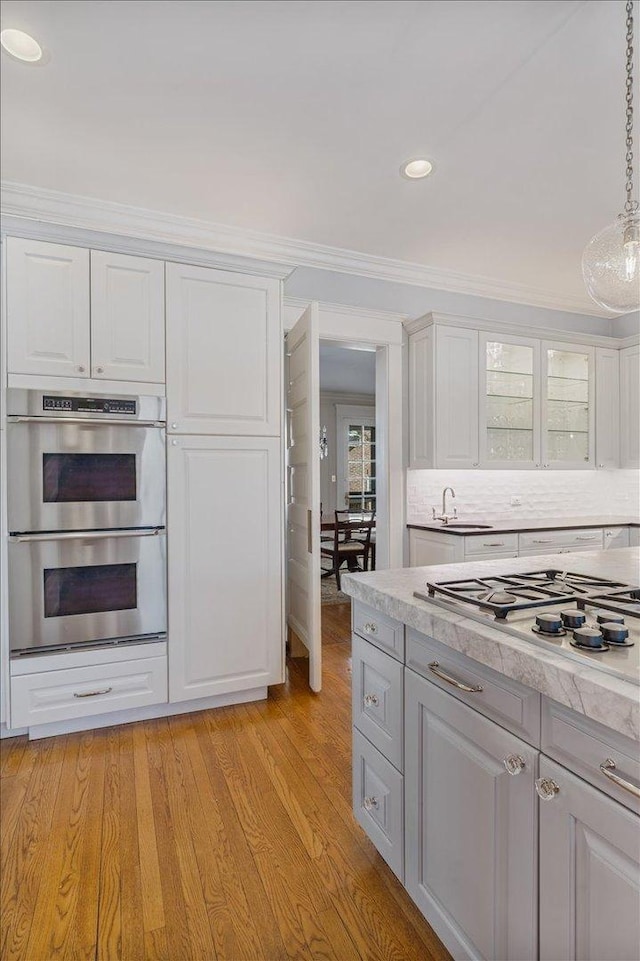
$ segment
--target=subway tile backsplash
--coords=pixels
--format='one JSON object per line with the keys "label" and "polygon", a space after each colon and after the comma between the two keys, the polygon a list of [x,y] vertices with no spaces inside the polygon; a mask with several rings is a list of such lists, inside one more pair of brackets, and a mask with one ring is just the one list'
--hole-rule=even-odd
{"label": "subway tile backsplash", "polygon": [[[502,519],[581,517],[597,515],[638,515],[640,511],[640,470],[571,471],[409,470],[407,474],[407,521],[430,518],[432,505],[440,512],[443,488],[450,485],[455,489],[456,499],[450,505],[456,505],[460,517],[484,515]],[[511,504],[512,497],[520,498],[522,503],[518,507]]]}

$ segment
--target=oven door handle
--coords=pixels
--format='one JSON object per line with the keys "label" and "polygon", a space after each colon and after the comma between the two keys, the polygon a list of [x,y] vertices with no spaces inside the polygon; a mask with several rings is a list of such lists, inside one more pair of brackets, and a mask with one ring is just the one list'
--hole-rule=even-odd
{"label": "oven door handle", "polygon": [[46,541],[75,540],[90,540],[135,537],[143,537],[156,536],[164,532],[165,528],[154,528],[152,529],[139,529],[95,531],[61,532],[35,533],[31,534],[14,534],[9,536],[9,541],[15,543],[26,543]]}
{"label": "oven door handle", "polygon": [[79,417],[30,416],[12,415],[7,417],[7,423],[30,423],[64,425],[64,424],[83,425],[89,427],[114,426],[141,427],[154,427],[161,428],[166,426],[166,422],[153,420],[135,420],[128,421],[115,418],[90,419]]}

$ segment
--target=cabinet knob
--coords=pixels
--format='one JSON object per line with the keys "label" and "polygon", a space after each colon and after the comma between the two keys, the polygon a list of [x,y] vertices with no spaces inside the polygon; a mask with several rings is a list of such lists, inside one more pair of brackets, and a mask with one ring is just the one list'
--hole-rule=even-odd
{"label": "cabinet knob", "polygon": [[478,463],[479,462],[475,462],[471,465],[475,468],[479,466]]}
{"label": "cabinet knob", "polygon": [[377,625],[373,622],[369,622],[364,625],[364,632],[375,635],[377,632]]}
{"label": "cabinet knob", "polygon": [[503,763],[506,770],[509,775],[514,776],[520,774],[525,767],[525,760],[519,755],[512,754],[503,759]]}
{"label": "cabinet knob", "polygon": [[363,699],[365,707],[378,706],[379,702],[379,697],[375,694],[366,694]]}
{"label": "cabinet knob", "polygon": [[178,441],[174,439],[174,440],[171,441],[173,447],[174,446],[178,446]]}
{"label": "cabinet knob", "polygon": [[96,373],[100,374],[104,373],[104,369],[102,366],[98,366],[94,369],[96,369]]}
{"label": "cabinet knob", "polygon": [[175,430],[178,428],[178,424],[174,422],[172,423],[171,424],[171,428]]}
{"label": "cabinet knob", "polygon": [[538,778],[535,782],[535,790],[540,799],[545,800],[551,800],[559,793],[560,789],[556,782],[552,779],[548,778]]}
{"label": "cabinet knob", "polygon": [[[597,465],[599,469],[603,469],[605,465],[602,463],[601,463]],[[589,458],[585,458],[586,461]]]}
{"label": "cabinet knob", "polygon": [[77,368],[78,372],[83,373],[85,372],[85,367],[81,365],[80,364]]}
{"label": "cabinet knob", "polygon": [[377,797],[373,796],[366,796],[363,801],[363,803],[365,810],[370,811],[379,808],[379,802]]}

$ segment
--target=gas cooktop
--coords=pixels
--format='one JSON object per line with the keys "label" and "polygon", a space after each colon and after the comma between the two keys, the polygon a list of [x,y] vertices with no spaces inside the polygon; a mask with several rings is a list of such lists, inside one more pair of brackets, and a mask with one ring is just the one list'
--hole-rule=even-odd
{"label": "gas cooktop", "polygon": [[414,596],[484,623],[491,622],[494,627],[583,663],[590,662],[604,671],[640,684],[640,588],[604,578],[553,569],[539,571],[427,583],[427,593],[414,592]]}

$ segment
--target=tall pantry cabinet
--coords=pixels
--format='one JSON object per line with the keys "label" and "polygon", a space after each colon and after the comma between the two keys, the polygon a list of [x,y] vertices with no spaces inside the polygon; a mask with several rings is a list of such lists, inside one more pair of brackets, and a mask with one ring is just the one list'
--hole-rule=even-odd
{"label": "tall pantry cabinet", "polygon": [[282,337],[279,280],[180,264],[166,264],[167,384],[169,588],[169,701],[176,702],[265,687],[283,681],[282,550],[282,374]]}

